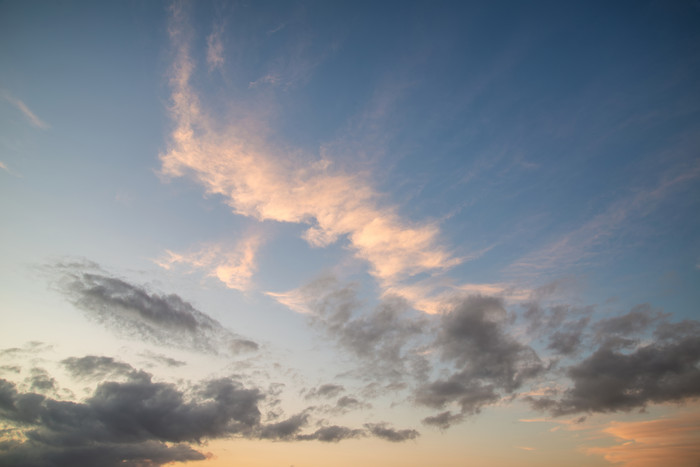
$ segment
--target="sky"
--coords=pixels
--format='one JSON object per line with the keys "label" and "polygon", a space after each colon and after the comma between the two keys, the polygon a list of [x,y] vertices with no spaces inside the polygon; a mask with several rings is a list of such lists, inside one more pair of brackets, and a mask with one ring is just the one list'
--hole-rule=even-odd
{"label": "sky", "polygon": [[169,2],[0,1],[0,466],[145,466],[178,465],[277,467],[422,466],[698,466],[700,459],[700,4],[696,1],[237,2]]}

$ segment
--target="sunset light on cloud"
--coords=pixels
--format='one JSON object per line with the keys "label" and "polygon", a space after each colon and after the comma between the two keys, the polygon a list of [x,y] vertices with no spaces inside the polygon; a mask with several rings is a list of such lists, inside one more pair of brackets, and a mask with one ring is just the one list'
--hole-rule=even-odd
{"label": "sunset light on cloud", "polygon": [[697,466],[700,462],[700,216],[700,8],[692,2],[243,2],[5,2],[0,4],[0,170],[2,324],[0,340],[0,465],[25,466],[320,466]]}

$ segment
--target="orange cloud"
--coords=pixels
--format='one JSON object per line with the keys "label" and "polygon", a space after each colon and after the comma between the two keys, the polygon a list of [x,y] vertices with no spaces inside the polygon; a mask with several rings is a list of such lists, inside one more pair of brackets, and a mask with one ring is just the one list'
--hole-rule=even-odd
{"label": "orange cloud", "polygon": [[678,414],[672,417],[649,421],[629,422],[612,422],[602,432],[618,439],[622,443],[613,446],[589,448],[588,452],[602,455],[608,461],[628,467],[653,467],[661,465],[667,465],[677,467],[697,467],[700,463],[700,410],[696,409],[691,412]]}
{"label": "orange cloud", "polygon": [[[443,271],[462,262],[439,244],[440,230],[434,223],[411,223],[399,217],[396,207],[380,204],[381,197],[362,176],[332,169],[331,161],[324,159],[313,161],[291,151],[283,152],[268,146],[261,135],[266,131],[253,124],[235,121],[222,126],[214,123],[202,108],[199,97],[191,84],[194,67],[190,52],[190,34],[182,13],[176,7],[172,17],[171,38],[177,49],[171,77],[172,97],[171,116],[175,124],[167,151],[161,154],[162,174],[169,177],[192,176],[211,194],[221,195],[235,213],[257,219],[306,224],[310,226],[303,236],[311,246],[323,247],[345,237],[356,256],[368,262],[371,274],[387,286],[417,274]],[[222,269],[217,273],[223,281],[230,270]]]}
{"label": "orange cloud", "polygon": [[166,249],[167,257],[155,260],[157,264],[166,269],[170,269],[174,264],[184,264],[199,269],[207,269],[209,277],[215,277],[225,284],[230,288],[243,291],[248,290],[251,286],[251,281],[256,269],[255,256],[262,239],[256,235],[251,235],[241,240],[233,246],[226,244],[207,244],[197,251],[179,254]]}

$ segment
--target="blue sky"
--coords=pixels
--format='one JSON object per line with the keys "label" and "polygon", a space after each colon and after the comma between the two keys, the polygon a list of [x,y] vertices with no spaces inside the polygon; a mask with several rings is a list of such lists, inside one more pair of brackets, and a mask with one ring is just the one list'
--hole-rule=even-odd
{"label": "blue sky", "polygon": [[[124,2],[115,4],[4,2],[0,6],[0,174],[3,391],[11,402],[0,411],[7,433],[0,459],[19,465],[60,465],[74,461],[87,445],[95,463],[197,461],[203,465],[323,465],[328,456],[371,464],[347,453],[360,449],[381,465],[459,465],[466,455],[485,465],[561,465],[562,459],[588,465],[652,465],[661,458],[697,465],[699,372],[700,188],[700,8],[695,2],[503,2]],[[105,401],[110,395],[125,401],[137,388],[158,406],[167,396],[181,401],[168,420],[213,426],[207,431],[162,431],[163,411],[139,418],[120,436]],[[62,431],[81,441],[69,449],[46,414],[32,418],[20,411],[22,398],[34,400],[36,413],[58,406],[88,411],[105,434],[99,439],[66,421]],[[675,452],[666,451],[668,427],[680,427]],[[207,418],[212,406],[228,417],[219,425]],[[277,440],[275,456],[263,453]]]}

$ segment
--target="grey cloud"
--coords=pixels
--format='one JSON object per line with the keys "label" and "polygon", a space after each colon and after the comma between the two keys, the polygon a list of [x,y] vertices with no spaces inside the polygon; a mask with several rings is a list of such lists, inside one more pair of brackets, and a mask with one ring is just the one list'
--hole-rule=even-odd
{"label": "grey cloud", "polygon": [[308,422],[309,415],[303,412],[302,413],[294,415],[280,422],[263,426],[260,431],[259,437],[263,439],[284,440],[292,439]]}
{"label": "grey cloud", "polygon": [[444,430],[448,428],[453,424],[461,422],[464,418],[464,415],[460,413],[454,414],[450,411],[446,411],[435,415],[427,417],[422,420],[423,424],[434,426]]}
{"label": "grey cloud", "polygon": [[413,429],[409,429],[397,430],[390,427],[386,423],[382,422],[383,423],[368,423],[363,426],[373,435],[379,438],[392,442],[401,442],[414,439],[421,435],[419,432]]}
{"label": "grey cloud", "polygon": [[41,368],[32,368],[30,372],[31,373],[27,380],[30,385],[31,390],[35,391],[44,392],[49,392],[54,391],[57,387],[57,383],[55,379],[49,375],[47,371]]}
{"label": "grey cloud", "polygon": [[57,265],[56,269],[62,274],[62,290],[72,301],[78,307],[107,327],[127,337],[143,339],[157,344],[187,348],[198,351],[216,354],[231,354],[257,350],[258,346],[255,342],[239,337],[174,293],[163,295],[151,292],[146,288],[109,275],[96,268],[94,264],[71,263]]}
{"label": "grey cloud", "polygon": [[334,425],[320,428],[311,434],[305,435],[299,435],[296,439],[303,440],[317,440],[323,442],[338,442],[345,439],[357,438],[360,437],[365,436],[365,430],[353,429],[341,426]]}
{"label": "grey cloud", "polygon": [[86,356],[81,358],[73,357],[67,358],[61,362],[64,366],[74,378],[83,379],[102,379],[118,375],[125,376],[132,374],[135,370],[132,366],[126,363],[120,362],[110,357],[98,356]]}
{"label": "grey cloud", "polygon": [[161,354],[156,354],[151,352],[148,352],[141,354],[143,356],[158,363],[165,365],[169,367],[178,367],[185,366],[186,362],[175,359]]}
{"label": "grey cloud", "polygon": [[[546,369],[533,349],[520,343],[507,333],[509,318],[502,301],[496,297],[470,296],[443,317],[435,344],[443,360],[454,365],[455,370],[448,376],[422,385],[416,390],[415,398],[418,403],[435,408],[441,408],[454,402],[461,407],[461,414],[476,414],[484,406],[498,401],[503,394],[509,394],[520,388],[525,382],[543,373]],[[448,416],[428,420],[437,424]]]}
{"label": "grey cloud", "polygon": [[583,345],[584,334],[590,318],[586,317],[573,322],[568,323],[565,330],[558,330],[549,335],[547,349],[554,351],[557,354],[567,356],[575,354]]}
{"label": "grey cloud", "polygon": [[657,310],[653,310],[648,304],[643,304],[635,306],[630,312],[623,315],[598,321],[593,327],[600,341],[612,336],[622,336],[627,337],[639,335],[643,333],[649,329],[651,325],[669,316]]}
{"label": "grey cloud", "polygon": [[313,325],[323,330],[327,336],[360,359],[364,364],[362,372],[365,376],[393,380],[400,380],[415,369],[424,368],[418,362],[425,359],[416,351],[416,343],[419,342],[428,322],[421,316],[415,316],[401,299],[387,299],[374,309],[365,311],[357,296],[355,285],[342,285],[333,277],[324,277],[305,287],[303,291],[308,300],[309,307],[313,311],[311,321]]}
{"label": "grey cloud", "polygon": [[17,467],[63,467],[86,466],[117,467],[133,467],[158,466],[175,462],[181,462],[205,460],[206,456],[186,445],[180,444],[170,446],[164,443],[155,441],[148,441],[136,444],[112,443],[100,443],[96,445],[75,447],[53,446],[44,444],[39,441],[30,440],[23,443],[15,441],[10,441],[0,448],[0,461],[5,465]]}
{"label": "grey cloud", "polygon": [[343,396],[337,400],[336,405],[337,408],[347,410],[352,410],[365,408],[370,407],[368,404],[364,403],[353,397],[347,396]]}
{"label": "grey cloud", "polygon": [[345,389],[342,385],[338,385],[329,383],[328,384],[324,384],[307,392],[304,399],[319,398],[329,398],[334,397],[342,393]]}
{"label": "grey cloud", "polygon": [[[96,389],[92,396],[82,403],[56,400],[36,393],[20,393],[14,383],[0,379],[0,419],[15,424],[15,429],[21,431],[22,437],[0,445],[0,465],[158,465],[174,461],[204,459],[202,454],[180,443],[199,443],[202,439],[222,437],[237,434],[249,437],[261,423],[258,403],[264,396],[258,389],[247,389],[234,379],[224,378],[207,382],[190,393],[185,393],[171,384],[152,381],[150,375],[141,371],[134,371],[125,382],[102,382]],[[177,443],[171,447],[163,443]]]}
{"label": "grey cloud", "polygon": [[[697,322],[686,322],[685,327],[664,323],[656,329],[658,340],[629,350],[629,346],[610,345],[609,341],[604,341],[593,354],[567,369],[567,375],[574,384],[557,399],[552,397],[527,398],[535,408],[549,411],[555,415],[561,415],[582,412],[603,412],[626,411],[644,407],[651,403],[677,402],[700,397],[700,342]],[[615,321],[607,319],[604,327],[611,328],[617,332],[640,332],[648,323],[630,323],[632,315],[628,314]]]}
{"label": "grey cloud", "polygon": [[579,308],[561,304],[543,308],[538,302],[527,303],[527,308],[523,315],[528,326],[528,333],[543,339],[547,342],[547,349],[553,351],[556,355],[571,356],[583,348],[587,337],[588,326],[593,311],[592,307]]}

